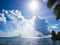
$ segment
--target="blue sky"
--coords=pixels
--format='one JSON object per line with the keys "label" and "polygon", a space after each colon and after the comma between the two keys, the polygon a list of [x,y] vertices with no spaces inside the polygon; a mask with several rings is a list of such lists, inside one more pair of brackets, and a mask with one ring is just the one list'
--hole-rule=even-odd
{"label": "blue sky", "polygon": [[[30,38],[32,36],[37,36],[38,35],[42,36],[46,34],[46,35],[50,35],[49,34],[51,30],[55,30],[56,32],[60,30],[59,26],[60,28],[59,24],[60,26],[60,21],[56,21],[56,18],[54,14],[53,15],[53,10],[48,8],[47,7],[47,0],[38,0],[39,4],[39,6],[38,4],[39,8],[38,11],[34,12],[37,14],[33,14],[31,11],[33,10],[29,11],[27,8],[27,3],[30,1],[28,0],[0,0],[0,32],[1,36],[16,36],[20,34],[22,37],[26,36],[27,37],[28,36],[28,38],[30,34]],[[35,28],[34,29],[34,27],[35,27]],[[38,30],[37,31],[37,29],[38,29]],[[30,33],[29,34],[29,32],[30,32]],[[45,33],[46,32],[48,33]],[[28,34],[29,35],[27,35],[27,34]]]}

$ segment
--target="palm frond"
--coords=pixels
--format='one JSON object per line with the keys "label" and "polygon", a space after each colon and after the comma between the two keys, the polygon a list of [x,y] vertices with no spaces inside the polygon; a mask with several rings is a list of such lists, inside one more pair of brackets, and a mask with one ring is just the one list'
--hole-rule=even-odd
{"label": "palm frond", "polygon": [[60,11],[58,11],[58,13],[56,15],[56,19],[59,20],[60,18]]}
{"label": "palm frond", "polygon": [[48,0],[48,3],[47,5],[50,9],[52,7],[57,0]]}
{"label": "palm frond", "polygon": [[60,5],[58,4],[57,4],[54,9],[53,9],[55,14],[60,11]]}
{"label": "palm frond", "polygon": [[60,18],[60,5],[58,4],[57,4],[54,9],[54,14],[56,15],[56,19],[59,20]]}

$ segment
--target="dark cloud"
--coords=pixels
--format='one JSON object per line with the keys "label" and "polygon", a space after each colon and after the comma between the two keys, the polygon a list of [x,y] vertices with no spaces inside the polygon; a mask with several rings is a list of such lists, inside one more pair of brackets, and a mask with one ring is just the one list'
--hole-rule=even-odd
{"label": "dark cloud", "polygon": [[41,19],[37,17],[36,16],[35,23],[35,27],[36,31],[37,31],[43,34],[44,35],[49,35],[50,33],[48,30],[48,24],[45,19]]}

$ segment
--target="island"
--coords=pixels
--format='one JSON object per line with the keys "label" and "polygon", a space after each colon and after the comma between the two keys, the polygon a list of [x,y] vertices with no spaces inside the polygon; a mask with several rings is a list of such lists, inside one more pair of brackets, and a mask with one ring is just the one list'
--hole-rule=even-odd
{"label": "island", "polygon": [[57,32],[57,33],[53,30],[51,34],[52,35],[51,38],[53,40],[60,40],[60,32]]}

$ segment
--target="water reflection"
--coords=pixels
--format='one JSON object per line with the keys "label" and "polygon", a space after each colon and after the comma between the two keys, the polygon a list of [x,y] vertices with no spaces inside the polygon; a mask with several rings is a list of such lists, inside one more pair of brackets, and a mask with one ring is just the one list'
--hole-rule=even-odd
{"label": "water reflection", "polygon": [[56,40],[52,40],[49,38],[0,38],[0,45],[4,44],[5,45],[60,45],[60,41]]}
{"label": "water reflection", "polygon": [[24,42],[21,44],[26,45],[37,45],[37,39],[35,38],[24,38],[22,42]]}
{"label": "water reflection", "polygon": [[[25,44],[26,45],[60,45],[60,41],[56,40],[52,40],[49,38],[27,38],[29,39],[24,39],[25,41],[24,40]],[[24,44],[24,43],[23,42],[23,44]]]}
{"label": "water reflection", "polygon": [[52,40],[52,45],[57,45],[56,40]]}
{"label": "water reflection", "polygon": [[52,40],[52,45],[60,45],[60,40]]}

